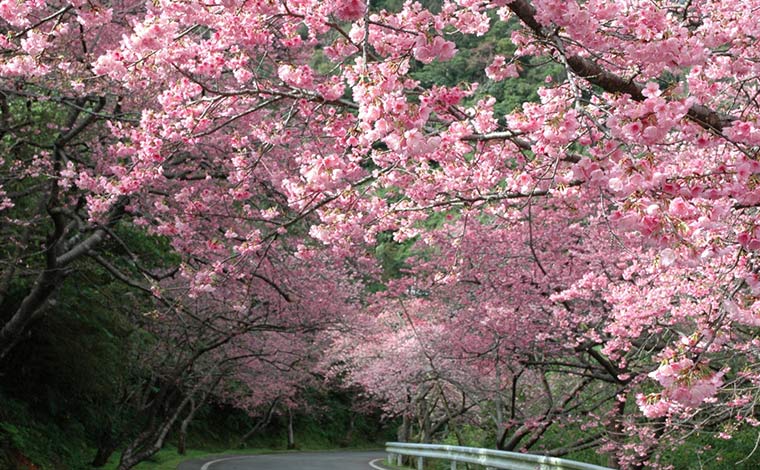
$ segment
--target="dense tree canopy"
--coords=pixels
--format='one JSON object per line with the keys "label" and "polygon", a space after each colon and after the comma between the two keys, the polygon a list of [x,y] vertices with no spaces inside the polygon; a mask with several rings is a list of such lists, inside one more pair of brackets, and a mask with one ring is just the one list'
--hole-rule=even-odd
{"label": "dense tree canopy", "polygon": [[[760,5],[756,1],[548,0],[464,0],[435,2],[183,0],[89,2],[0,0],[0,231],[2,235],[0,359],[12,350],[35,320],[54,308],[66,279],[85,266],[96,266],[151,298],[153,330],[169,349],[178,344],[200,366],[245,358],[229,371],[241,385],[256,367],[251,356],[293,365],[287,354],[318,364],[313,351],[328,349],[323,371],[362,385],[385,402],[389,413],[417,417],[422,440],[463,417],[496,429],[496,446],[515,449],[534,447],[553,423],[580,425],[588,434],[545,451],[558,454],[587,445],[601,446],[622,469],[656,465],[659,447],[701,427],[729,434],[740,425],[757,426],[760,281],[756,251],[760,250],[758,132],[758,25],[752,14]],[[160,264],[123,227],[166,241],[173,255]],[[174,375],[190,371],[179,361]]]}

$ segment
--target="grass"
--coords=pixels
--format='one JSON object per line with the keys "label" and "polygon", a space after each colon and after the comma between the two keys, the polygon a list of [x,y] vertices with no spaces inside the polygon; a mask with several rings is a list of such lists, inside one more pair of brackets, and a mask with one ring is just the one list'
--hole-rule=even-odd
{"label": "grass", "polygon": [[[179,455],[175,446],[167,446],[151,458],[141,463],[134,467],[135,470],[176,470],[178,465],[182,462],[188,460],[199,459],[225,455],[246,455],[278,452],[271,449],[248,449],[222,450],[214,451],[198,449],[188,449],[185,455]],[[116,453],[103,468],[103,470],[116,470],[120,456]]]}
{"label": "grass", "polygon": [[408,470],[413,467],[405,466],[399,466],[394,464],[390,464],[386,461],[388,460],[384,460],[380,462],[379,461],[379,465],[388,470]]}

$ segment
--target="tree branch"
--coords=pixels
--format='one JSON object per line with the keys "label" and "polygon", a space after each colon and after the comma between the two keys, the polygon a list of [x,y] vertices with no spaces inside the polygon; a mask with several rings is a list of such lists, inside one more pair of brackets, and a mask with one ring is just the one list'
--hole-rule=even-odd
{"label": "tree branch", "polygon": [[[610,93],[624,93],[629,95],[636,101],[642,101],[646,98],[642,95],[643,86],[604,69],[599,64],[588,58],[577,55],[565,57],[572,72]],[[730,125],[734,118],[710,109],[702,105],[693,105],[687,113],[688,118],[705,129],[721,134],[724,128]],[[536,10],[528,0],[516,0],[508,5],[511,11],[540,38],[555,42],[561,39],[553,33],[548,34],[536,19]]]}

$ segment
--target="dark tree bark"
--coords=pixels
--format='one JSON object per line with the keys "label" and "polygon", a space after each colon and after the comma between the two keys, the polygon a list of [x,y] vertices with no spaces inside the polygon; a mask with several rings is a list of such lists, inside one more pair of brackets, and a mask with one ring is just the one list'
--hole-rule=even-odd
{"label": "dark tree bark", "polygon": [[[157,453],[163,446],[170,430],[183,410],[190,403],[190,396],[187,396],[178,403],[174,412],[161,417],[155,416],[151,416],[151,424],[130,443],[122,454],[117,470],[130,470],[139,463],[149,458]],[[170,407],[171,396],[164,405]]]}
{"label": "dark tree bark", "polygon": [[[30,291],[24,298],[19,306],[0,330],[0,360],[2,360],[19,341],[31,323],[42,315],[57,289],[62,285],[68,273],[71,263],[84,256],[101,244],[108,234],[105,229],[99,229],[86,238],[80,241],[76,235],[66,240],[66,222],[57,207],[50,208],[52,203],[48,203],[48,211],[54,223],[54,230],[47,238],[45,245],[45,267],[38,275]],[[128,200],[124,196],[113,206],[108,218],[107,226],[114,226],[122,217]],[[51,196],[51,201],[57,197],[54,192]]]}
{"label": "dark tree bark", "polygon": [[295,449],[296,447],[295,437],[294,430],[294,418],[292,409],[288,407],[288,428],[287,439],[288,437],[287,448],[290,449]]}
{"label": "dark tree bark", "polygon": [[[627,93],[633,100],[642,101],[646,98],[642,95],[643,86],[631,80],[625,78],[605,69],[596,62],[586,57],[575,55],[565,57],[567,65],[571,72],[610,93]],[[536,20],[536,10],[528,0],[515,0],[507,6],[517,17],[540,38],[554,42],[559,46],[560,39],[554,32],[550,32]],[[705,129],[721,134],[724,128],[730,125],[733,120],[732,117],[722,114],[701,105],[693,105],[687,113],[688,118]]]}
{"label": "dark tree bark", "polygon": [[92,467],[99,468],[105,466],[111,456],[117,450],[117,444],[112,434],[109,432],[100,437],[96,454],[91,464]]}
{"label": "dark tree bark", "polygon": [[267,411],[255,424],[246,434],[242,436],[238,442],[237,447],[244,447],[247,440],[253,435],[259,432],[269,425],[273,417],[280,400],[279,396],[271,403]]}
{"label": "dark tree bark", "polygon": [[196,401],[191,398],[190,401],[190,410],[187,415],[183,420],[181,424],[178,437],[178,441],[177,450],[180,455],[186,455],[186,450],[187,430],[197,411],[200,407],[200,403],[196,403]]}

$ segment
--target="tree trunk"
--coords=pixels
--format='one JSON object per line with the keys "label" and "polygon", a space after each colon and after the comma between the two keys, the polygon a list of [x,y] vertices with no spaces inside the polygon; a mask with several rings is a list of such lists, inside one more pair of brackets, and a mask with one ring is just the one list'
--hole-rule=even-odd
{"label": "tree trunk", "polygon": [[[54,189],[46,206],[54,225],[54,232],[49,235],[44,248],[45,254],[45,267],[38,275],[29,293],[25,296],[16,310],[0,329],[0,361],[4,358],[22,338],[31,323],[42,315],[57,289],[61,286],[67,275],[67,267],[76,260],[84,256],[99,245],[105,238],[107,233],[105,229],[100,228],[83,240],[79,241],[78,237],[72,237],[68,242],[63,239],[65,235],[65,222],[60,212],[55,212],[56,206],[57,190]],[[123,196],[114,203],[110,210],[106,226],[111,227],[115,225],[124,213],[124,209],[129,199]],[[10,271],[6,276],[10,276],[14,272]],[[3,279],[4,284],[10,281]]]}
{"label": "tree trunk", "polygon": [[356,424],[356,416],[354,413],[350,413],[349,422],[347,431],[340,445],[344,447],[349,447],[353,440]]}
{"label": "tree trunk", "polygon": [[[625,412],[625,401],[616,401],[614,408],[615,413],[610,424],[608,425],[607,434],[610,439],[620,446],[626,437],[624,433],[623,420]],[[608,465],[612,468],[622,468],[626,463],[622,462],[619,456],[613,454],[608,456]]]}
{"label": "tree trunk", "polygon": [[186,453],[186,438],[187,434],[186,432],[186,428],[181,428],[179,434],[178,438],[177,451],[179,455],[185,455]]}
{"label": "tree trunk", "polygon": [[[408,411],[403,412],[402,423],[397,432],[397,440],[400,442],[409,442],[411,434],[412,421],[410,415]],[[406,456],[398,455],[397,465],[400,466],[407,464],[410,460],[410,457]]]}
{"label": "tree trunk", "polygon": [[288,408],[288,438],[287,449],[295,449],[296,446],[294,432],[293,416],[293,412],[291,408]]}
{"label": "tree trunk", "polygon": [[91,464],[92,467],[98,468],[102,467],[106,465],[109,459],[116,449],[115,445],[109,443],[105,445],[100,445],[97,450],[96,454]]}
{"label": "tree trunk", "polygon": [[243,447],[248,439],[253,435],[264,429],[267,425],[268,426],[275,412],[280,399],[278,396],[271,404],[268,409],[265,415],[259,419],[256,423],[245,435],[240,438],[236,447]]}
{"label": "tree trunk", "polygon": [[411,420],[408,412],[404,412],[402,419],[402,423],[397,432],[397,440],[400,442],[408,442],[410,437],[411,431]]}
{"label": "tree trunk", "polygon": [[191,408],[188,414],[183,420],[181,424],[179,433],[178,440],[177,450],[179,455],[185,455],[186,451],[186,446],[187,430],[190,423],[194,417],[197,411],[200,407],[201,403],[196,403],[194,399],[190,398],[190,404]]}
{"label": "tree trunk", "polygon": [[114,436],[113,429],[114,423],[109,415],[99,432],[96,441],[97,449],[96,454],[91,464],[92,467],[99,468],[105,466],[111,456],[116,450],[118,446],[118,440],[117,436]]}
{"label": "tree trunk", "polygon": [[130,470],[139,463],[147,459],[157,453],[163,446],[169,431],[178,418],[181,412],[190,401],[189,395],[181,401],[172,415],[164,418],[162,422],[157,422],[156,425],[143,432],[129,444],[122,454],[117,470]]}
{"label": "tree trunk", "polygon": [[423,398],[420,402],[420,443],[432,443],[432,428],[431,413],[432,411],[426,399]]}
{"label": "tree trunk", "polygon": [[45,269],[38,277],[31,291],[23,300],[21,304],[8,321],[4,324],[0,330],[0,360],[2,360],[19,341],[31,322],[38,316],[55,291],[60,285],[64,278],[63,269],[53,269]]}

